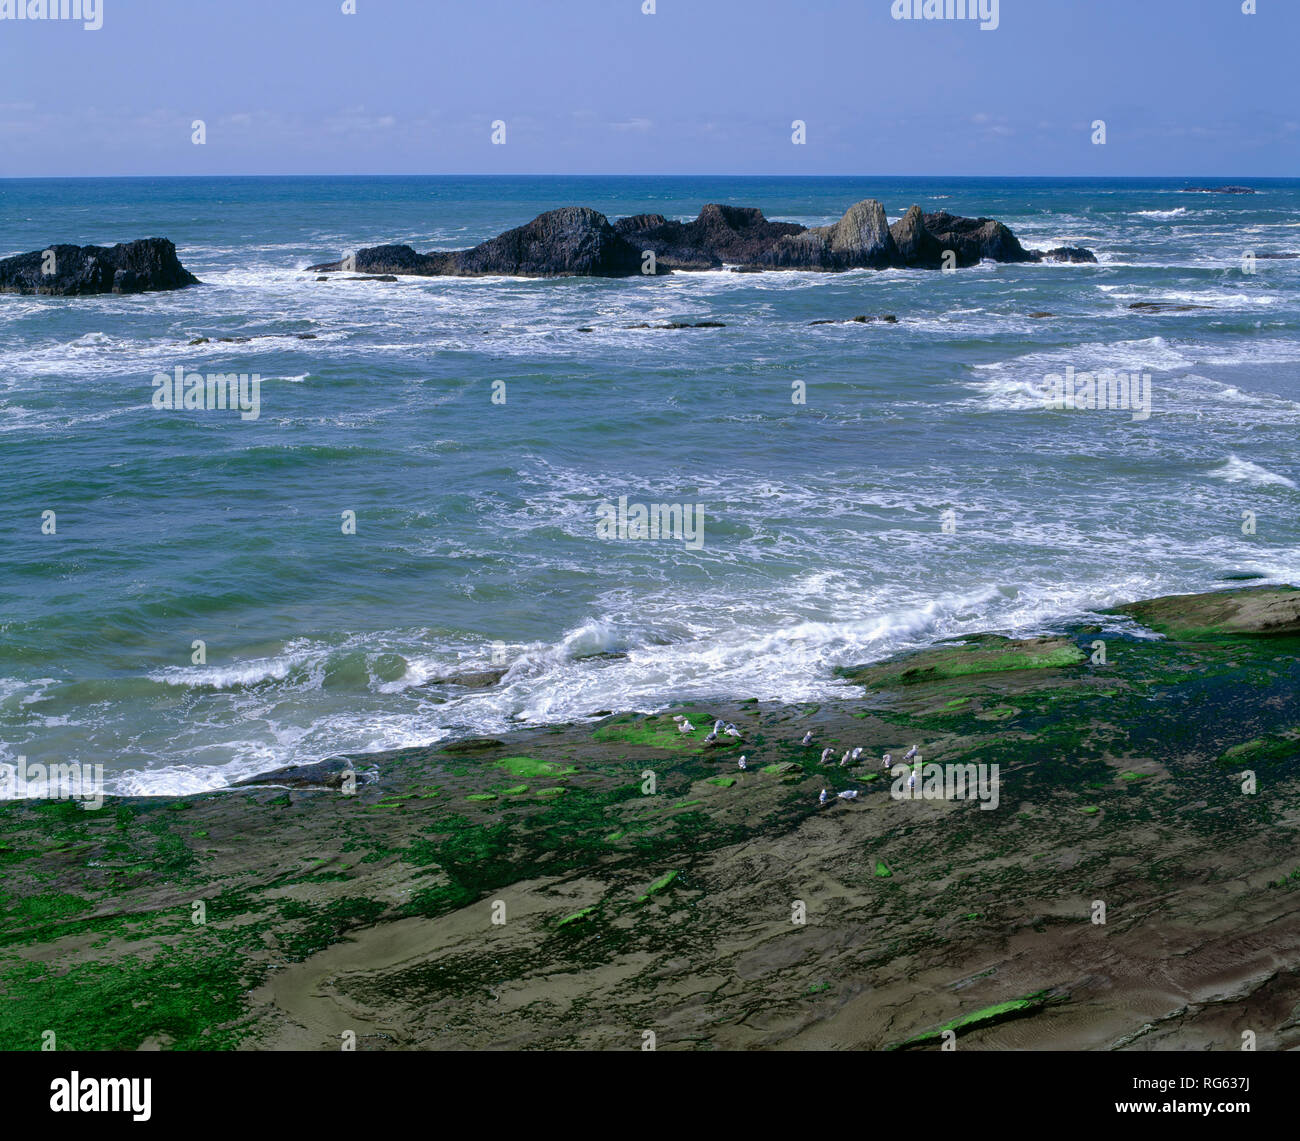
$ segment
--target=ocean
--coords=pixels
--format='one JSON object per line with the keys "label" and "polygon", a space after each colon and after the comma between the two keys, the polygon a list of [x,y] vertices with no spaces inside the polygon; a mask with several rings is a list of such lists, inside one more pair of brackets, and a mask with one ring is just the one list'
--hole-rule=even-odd
{"label": "ocean", "polygon": [[[1250,180],[1255,196],[1179,193],[1188,180],[337,177],[0,180],[0,257],[49,246],[167,237],[204,285],[170,293],[67,299],[0,295],[0,478],[5,506],[0,566],[0,762],[103,764],[109,793],[195,793],[282,765],[717,697],[817,701],[852,695],[832,671],[976,631],[1033,634],[1126,600],[1213,588],[1238,575],[1286,583],[1299,578],[1300,260],[1260,260],[1246,273],[1242,255],[1300,251],[1300,181]],[[985,265],[956,272],[706,273],[631,280],[417,279],[319,282],[303,268],[372,244],[407,243],[419,250],[465,248],[563,204],[691,219],[707,201],[760,207],[770,219],[823,225],[866,196],[880,199],[892,222],[912,204],[1006,221],[1028,248],[1087,245],[1100,265]],[[258,414],[153,407],[154,376],[176,370],[260,376]],[[1151,412],[1046,407],[1044,381],[1069,369],[1150,375]],[[676,504],[699,512],[702,541],[599,538],[601,505]],[[498,685],[468,690],[436,679],[496,665],[508,671]],[[671,321],[724,323],[725,328],[631,329]],[[810,324],[890,313],[898,322]],[[1206,307],[1143,313],[1140,301]]]}

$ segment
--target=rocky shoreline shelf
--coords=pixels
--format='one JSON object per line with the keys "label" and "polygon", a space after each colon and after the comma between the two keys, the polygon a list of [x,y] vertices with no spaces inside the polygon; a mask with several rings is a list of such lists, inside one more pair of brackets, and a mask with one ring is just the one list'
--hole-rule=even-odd
{"label": "rocky shoreline shelf", "polygon": [[[1242,1026],[1255,1030],[1261,1051],[1300,1046],[1300,972],[1292,965],[1300,919],[1300,590],[1266,585],[1121,606],[1103,628],[1080,623],[1038,640],[980,635],[844,672],[844,699],[813,706],[751,700],[704,702],[355,758],[265,775],[252,786],[174,799],[110,798],[99,813],[65,802],[3,802],[0,994],[43,994],[43,1002],[0,1002],[0,1039],[11,1048],[37,1048],[43,1028],[58,1025],[61,1048],[336,1049],[342,1028],[355,1030],[359,1048],[640,1048],[642,1030],[654,1029],[660,1048],[932,1048],[948,1027],[970,1048],[1238,1049]],[[896,800],[879,758],[916,744],[928,763],[1000,766],[998,810],[951,799]],[[741,736],[705,740],[715,717],[734,723]]]}

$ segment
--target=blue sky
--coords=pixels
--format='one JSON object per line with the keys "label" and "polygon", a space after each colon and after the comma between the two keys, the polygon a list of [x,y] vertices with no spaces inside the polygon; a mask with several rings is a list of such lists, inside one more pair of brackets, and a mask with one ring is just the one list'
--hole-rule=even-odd
{"label": "blue sky", "polygon": [[[1300,41],[1300,0],[1257,0],[1258,15],[1243,15],[1242,0],[999,0],[997,30],[981,31],[977,22],[895,21],[887,0],[656,0],[657,14],[643,15],[642,0],[356,0],[356,15],[345,15],[339,0],[103,0],[102,27],[94,32],[65,21],[0,20],[0,176],[248,174],[627,173],[1279,176],[1300,175],[1300,91],[1293,52]],[[491,123],[505,120],[507,145],[491,144]],[[807,123],[807,145],[791,144],[791,123]],[[191,143],[192,120],[206,121],[206,145]],[[1106,146],[1090,141],[1096,118],[1107,123]]]}

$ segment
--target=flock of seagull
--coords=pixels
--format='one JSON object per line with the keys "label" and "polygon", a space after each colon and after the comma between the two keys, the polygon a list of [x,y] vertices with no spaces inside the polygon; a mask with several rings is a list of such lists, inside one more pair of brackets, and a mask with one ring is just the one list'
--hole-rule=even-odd
{"label": "flock of seagull", "polygon": [[[705,738],[705,744],[715,742],[721,733],[737,739],[743,736],[733,723],[715,720],[712,730]],[[859,795],[858,789],[839,792],[834,798],[824,787],[819,794],[819,803],[823,805],[836,798],[848,801],[856,800]],[[861,746],[845,751],[839,762],[840,768],[858,763],[864,750]],[[916,776],[915,768],[919,761],[917,745],[913,745],[903,758],[904,764],[918,758],[909,779],[909,788],[915,788]],[[687,735],[695,732],[695,728],[685,716],[679,714],[672,717],[680,733]],[[835,753],[833,748],[827,747],[821,752],[820,763],[823,767],[829,764]],[[892,754],[886,753],[882,759],[882,772],[889,772],[893,766]],[[808,729],[800,743],[804,747],[813,745],[814,732]],[[748,771],[747,755],[741,755],[737,767],[742,771]]]}

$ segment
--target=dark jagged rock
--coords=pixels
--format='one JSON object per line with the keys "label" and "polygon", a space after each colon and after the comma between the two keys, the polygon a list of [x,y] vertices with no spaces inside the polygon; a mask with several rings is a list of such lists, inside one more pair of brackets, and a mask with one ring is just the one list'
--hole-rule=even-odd
{"label": "dark jagged rock", "polygon": [[919,268],[939,268],[945,248],[925,226],[923,213],[918,205],[912,205],[900,220],[890,228],[900,265]]}
{"label": "dark jagged rock", "polygon": [[1181,193],[1208,193],[1231,194],[1255,194],[1256,190],[1248,187],[1229,185],[1217,187],[1204,187],[1198,186],[1182,188]]}
{"label": "dark jagged rock", "polygon": [[804,232],[804,227],[791,223],[775,223],[768,221],[758,209],[708,203],[693,222],[685,223],[665,220],[662,215],[639,215],[619,220],[615,225],[617,231],[640,249],[654,251],[658,265],[669,270],[700,270],[720,268],[724,262],[753,265],[782,238]]}
{"label": "dark jagged rock", "polygon": [[985,259],[1009,263],[1020,263],[1038,260],[1035,255],[1025,250],[1010,229],[1001,223],[987,218],[964,218],[942,211],[934,214],[923,214],[922,219],[925,227],[944,249],[955,251],[957,265],[962,267],[976,265]]}
{"label": "dark jagged rock", "polygon": [[1037,311],[1029,314],[1030,319],[1041,319],[1054,317],[1056,315],[1047,311]]}
{"label": "dark jagged rock", "polygon": [[[709,203],[692,222],[673,221],[660,214],[638,214],[609,223],[605,216],[586,208],[568,208],[543,214],[528,224],[468,250],[420,254],[405,244],[365,248],[347,260],[347,270],[376,275],[466,276],[480,275],[617,277],[643,275],[651,264],[645,255],[653,252],[653,273],[714,270],[727,266],[737,272],[789,269],[833,272],[856,268],[970,266],[985,260],[1014,263],[1047,260],[1096,261],[1091,251],[1071,246],[1045,252],[1026,251],[1005,224],[985,218],[971,219],[945,213],[925,214],[915,205],[891,228],[882,205],[872,198],[852,205],[834,225],[807,228],[794,223],[770,222],[756,209]],[[342,261],[308,267],[310,272],[335,272],[345,268]]]}
{"label": "dark jagged rock", "polygon": [[[544,213],[530,222],[468,250],[420,254],[406,245],[375,247],[358,250],[348,267],[368,274],[434,276],[471,276],[494,275],[549,277],[554,276],[628,276],[642,273],[642,252],[618,234],[603,215],[589,208],[571,207]],[[310,272],[334,272],[343,268],[342,261],[308,267]]]}
{"label": "dark jagged rock", "polygon": [[149,238],[116,245],[112,247],[58,245],[0,260],[0,292],[62,296],[80,296],[113,293],[124,294],[177,289],[200,282],[180,263],[172,241],[160,238]]}

